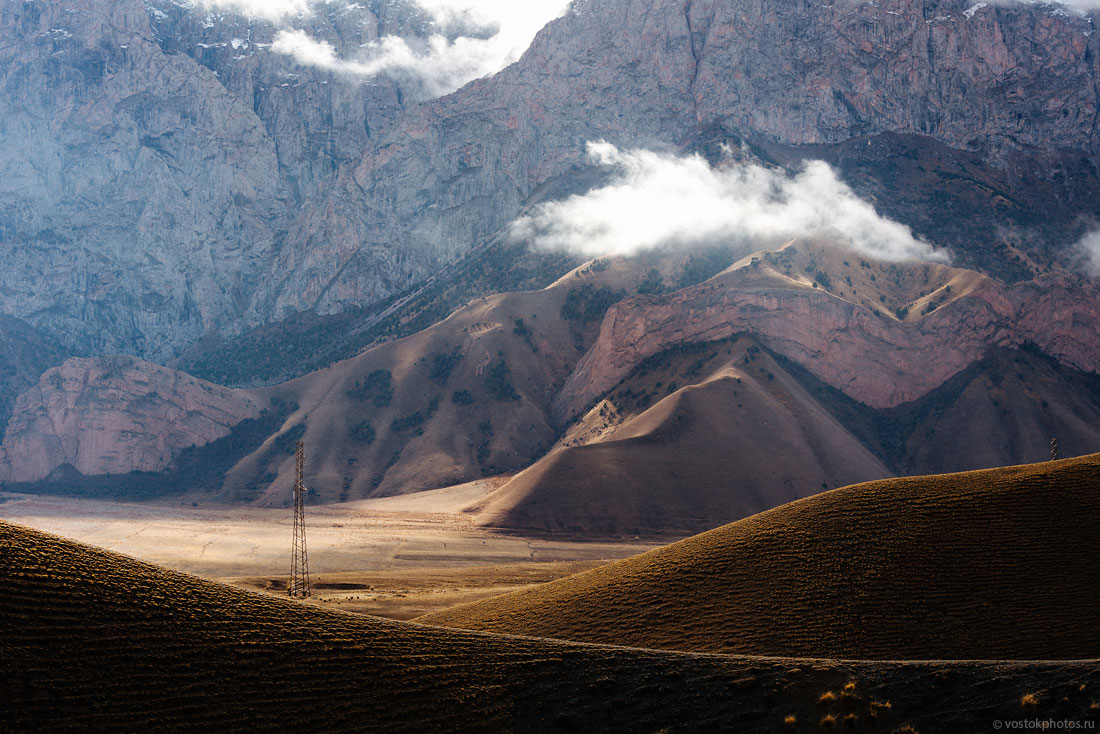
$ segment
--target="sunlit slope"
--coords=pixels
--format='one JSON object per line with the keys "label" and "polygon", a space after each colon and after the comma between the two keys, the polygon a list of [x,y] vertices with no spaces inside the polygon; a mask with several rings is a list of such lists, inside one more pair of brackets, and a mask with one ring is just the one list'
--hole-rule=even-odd
{"label": "sunlit slope", "polygon": [[[891,476],[891,472],[815,400],[800,383],[748,337],[712,345],[697,356],[689,353],[678,361],[693,362],[697,373],[688,377],[654,367],[611,394],[620,415],[631,410],[631,397],[640,394],[646,405],[653,395],[658,401],[586,445],[559,447],[471,510],[479,524],[529,532],[559,532],[600,535],[679,533],[681,537],[737,520],[832,487]],[[676,390],[689,379],[695,382]]]}
{"label": "sunlit slope", "polygon": [[820,657],[891,659],[1079,659],[1100,657],[1100,564],[1097,553],[1100,522],[1100,454],[1076,459],[960,474],[878,481],[844,488],[792,503],[655,551],[538,587],[423,617],[429,623],[511,633],[684,650]]}

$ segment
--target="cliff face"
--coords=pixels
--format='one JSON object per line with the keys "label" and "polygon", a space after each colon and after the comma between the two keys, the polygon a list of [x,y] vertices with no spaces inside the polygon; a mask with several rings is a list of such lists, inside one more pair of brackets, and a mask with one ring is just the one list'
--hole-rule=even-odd
{"label": "cliff face", "polygon": [[[11,254],[0,273],[0,308],[91,352],[125,351],[163,360],[213,330],[232,331],[306,309],[334,312],[385,297],[423,279],[511,221],[531,201],[579,188],[585,141],[604,139],[622,146],[681,146],[716,124],[731,135],[796,146],[842,143],[854,137],[893,132],[926,136],[952,148],[976,151],[1005,181],[1026,178],[1057,150],[1096,179],[1099,40],[1088,17],[1034,5],[967,7],[968,2],[934,0],[822,5],[761,0],[738,4],[704,0],[584,0],[542,32],[521,62],[441,100],[408,108],[409,89],[385,80],[359,80],[301,67],[267,49],[276,29],[231,15],[208,15],[171,0],[63,1],[0,4],[0,93],[11,102],[0,109],[0,240]],[[425,21],[401,2],[321,3],[303,27],[345,56],[382,34],[422,35]],[[1077,172],[1050,182],[1052,201],[1080,186]],[[1013,151],[1026,150],[1040,162],[1021,172],[1013,169]],[[942,245],[967,246],[966,231]],[[873,191],[889,197],[891,184]]]}
{"label": "cliff face", "polygon": [[60,346],[22,321],[8,316],[0,315],[0,437],[1,441],[17,397],[37,383],[39,376],[49,368],[60,364],[67,355]]}
{"label": "cliff face", "polygon": [[[408,253],[434,252],[449,258],[508,223],[531,197],[544,197],[584,164],[584,142],[603,139],[621,146],[677,146],[714,125],[746,138],[806,146],[889,132],[924,135],[956,149],[982,149],[991,167],[1015,148],[1072,149],[1084,154],[1090,180],[1096,177],[1100,41],[1087,17],[1028,6],[987,6],[969,14],[966,2],[896,0],[880,3],[702,2],[695,0],[587,0],[542,32],[520,63],[434,103],[409,111],[370,149],[355,168],[343,171],[324,218],[314,217],[306,225],[321,245],[309,258],[344,262],[335,243],[354,241],[368,254],[396,235],[407,243]],[[297,295],[320,292],[316,274],[301,280],[287,298],[332,309],[352,294],[369,289],[371,267],[366,255],[352,261],[318,302]],[[887,199],[906,183],[889,180],[875,191]],[[1019,176],[1004,163],[998,177],[1013,180]],[[1079,214],[1100,218],[1094,204]],[[966,248],[967,239],[940,243]]]}
{"label": "cliff face", "polygon": [[[279,291],[282,278],[264,282],[265,271],[284,248],[301,249],[287,237],[297,215],[330,180],[341,161],[359,155],[376,125],[384,125],[401,109],[401,93],[395,84],[354,84],[323,71],[312,72],[267,49],[277,29],[233,15],[208,15],[183,3],[94,0],[90,2],[8,2],[0,5],[0,94],[7,101],[0,110],[0,240],[9,256],[0,270],[0,311],[22,316],[84,352],[129,352],[163,360],[210,331],[234,326],[261,292]],[[309,16],[310,32],[342,49],[369,41],[383,32],[408,30],[397,2],[384,20],[365,7]],[[388,283],[394,270],[378,269],[378,283]]]}
{"label": "cliff face", "polygon": [[45,478],[62,465],[69,464],[86,475],[121,474],[136,471],[158,471],[167,467],[176,452],[193,445],[203,445],[227,434],[236,423],[259,415],[260,404],[246,393],[224,388],[131,357],[88,359],[74,358],[46,372],[36,387],[19,396],[0,451],[0,481],[31,482]]}

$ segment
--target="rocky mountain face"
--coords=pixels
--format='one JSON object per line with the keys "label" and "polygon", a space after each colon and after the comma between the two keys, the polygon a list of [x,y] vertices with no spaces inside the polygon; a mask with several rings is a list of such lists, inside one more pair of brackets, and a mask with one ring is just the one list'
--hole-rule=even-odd
{"label": "rocky mountain face", "polygon": [[[280,290],[283,278],[265,282],[274,261],[308,245],[290,239],[298,213],[330,182],[339,162],[359,155],[377,125],[384,125],[403,105],[396,83],[353,84],[324,71],[312,72],[269,50],[275,27],[231,15],[208,15],[184,2],[6,2],[0,5],[0,94],[6,100],[0,111],[0,240],[9,256],[0,271],[0,310],[24,317],[83,353],[128,352],[163,360],[207,333],[242,321],[262,289]],[[388,2],[379,16],[363,5],[308,17],[310,32],[341,49],[373,40],[382,32],[416,32],[398,3]],[[377,267],[378,292],[385,292],[395,269]]]}
{"label": "rocky mountain face", "polygon": [[[585,141],[606,140],[620,146],[671,147],[749,143],[750,149],[782,144],[802,150],[801,157],[823,155],[818,148],[890,133],[924,137],[951,151],[979,151],[980,166],[998,190],[1017,189],[1023,178],[1056,179],[1049,185],[1066,194],[1083,186],[1097,190],[1099,45],[1090,18],[1028,6],[987,6],[968,13],[966,3],[902,0],[880,3],[816,5],[782,2],[727,3],[690,0],[585,0],[542,32],[521,62],[454,95],[409,111],[370,148],[356,166],[342,172],[329,210],[345,215],[314,221],[328,245],[310,252],[314,260],[340,260],[335,243],[354,239],[377,248],[396,232],[414,250],[437,242],[457,250],[505,226],[526,203],[567,190],[570,176],[585,167]],[[871,169],[862,190],[887,204],[909,198],[919,182]],[[322,301],[298,302],[331,309],[370,269],[353,262]],[[1045,165],[1061,149],[1073,150],[1085,169],[1071,180],[1064,165]],[[1081,217],[1100,218],[1094,199],[1084,211],[1049,212],[1040,219],[1067,217],[1079,231]],[[981,266],[1003,268],[1011,255],[1003,251],[982,257]],[[966,250],[971,236],[955,231],[939,243]],[[949,186],[940,189],[938,205],[968,200]],[[1052,242],[1024,236],[1026,249],[1050,249]],[[1054,239],[1076,235],[1063,227]],[[1036,159],[1016,160],[1021,149]],[[912,208],[898,207],[912,221]],[[294,292],[309,293],[306,281]]]}
{"label": "rocky mountain face", "polygon": [[[935,200],[912,204],[929,180],[872,162],[856,169],[858,191],[964,255],[962,262],[1019,277],[1068,256],[1064,245],[1100,217],[1081,191],[1097,191],[1099,42],[1090,17],[1051,6],[978,5],[942,0],[820,5],[779,2],[727,3],[710,0],[582,0],[542,32],[521,62],[433,103],[409,105],[417,91],[392,81],[355,79],[297,65],[270,50],[274,26],[167,0],[0,4],[0,93],[11,102],[0,109],[0,239],[12,254],[0,273],[0,309],[63,338],[71,348],[93,353],[124,351],[163,361],[211,332],[232,332],[312,308],[327,314],[376,301],[418,282],[498,231],[530,203],[590,186],[584,143],[603,138],[618,145],[709,150],[720,144],[745,144],[754,155],[792,165],[806,155],[851,160],[851,151],[819,149],[896,134],[911,135],[944,148],[922,160],[951,158],[970,167],[961,192],[949,184]],[[400,2],[320,4],[310,18],[290,20],[344,55],[387,32],[412,37],[426,33],[425,21]],[[973,226],[942,230],[926,212],[945,203],[961,213],[991,189],[1019,218],[1012,232],[985,242],[988,216],[975,210]],[[986,253],[966,259],[975,231]],[[1036,190],[1054,209],[1035,205]],[[960,179],[946,169],[940,182]]]}
{"label": "rocky mountain face", "polygon": [[135,471],[156,472],[165,469],[181,449],[204,445],[227,434],[234,425],[260,414],[260,403],[247,393],[217,386],[135,358],[119,357],[90,359],[75,358],[45,372],[37,386],[18,397],[0,452],[0,482],[32,482],[44,479],[66,464],[85,475],[122,474]]}
{"label": "rocky mountain face", "polygon": [[0,314],[0,437],[1,441],[17,397],[25,391],[37,384],[39,376],[48,369],[61,363],[67,355],[59,345],[21,320]]}

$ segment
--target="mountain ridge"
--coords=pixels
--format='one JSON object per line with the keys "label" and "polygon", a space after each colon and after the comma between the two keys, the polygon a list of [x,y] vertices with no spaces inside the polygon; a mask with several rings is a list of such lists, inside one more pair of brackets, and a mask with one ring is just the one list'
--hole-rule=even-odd
{"label": "mountain ridge", "polygon": [[[207,25],[176,4],[129,1],[117,6],[6,4],[6,93],[19,102],[7,110],[7,129],[29,144],[8,146],[0,235],[25,255],[4,269],[0,307],[85,353],[126,352],[164,362],[209,335],[235,333],[312,309],[323,315],[369,306],[406,289],[485,242],[559,181],[588,189],[593,170],[584,160],[584,143],[601,138],[624,147],[676,148],[708,140],[766,155],[785,145],[784,166],[817,147],[888,134],[919,135],[971,156],[984,172],[958,191],[947,169],[943,197],[960,210],[986,188],[1009,192],[1008,211],[1019,216],[1002,239],[990,238],[984,213],[962,229],[938,226],[927,213],[938,204],[915,168],[899,186],[886,157],[871,158],[857,168],[862,195],[876,198],[905,222],[933,230],[938,245],[966,251],[977,238],[968,266],[1024,277],[1028,258],[1068,265],[1073,255],[1065,247],[1100,219],[1093,206],[1073,213],[1074,190],[1100,191],[1097,169],[1097,36],[1091,33],[1091,16],[1028,6],[990,5],[964,15],[961,3],[933,0],[825,8],[765,3],[737,9],[715,2],[586,0],[543,30],[519,62],[441,99],[409,107],[393,83],[359,86],[329,72],[301,67],[260,48],[275,31],[270,25],[221,14]],[[388,33],[423,33],[426,29],[394,10],[357,5],[355,11],[318,13],[308,30],[340,50]],[[794,53],[775,64],[774,49],[789,46]],[[100,197],[102,206],[87,207],[80,191]],[[122,242],[122,232],[138,233],[139,248]],[[69,157],[77,164],[62,172],[55,161]],[[147,191],[172,192],[144,204]],[[834,50],[821,62],[812,47]],[[86,11],[109,20],[89,25]]]}

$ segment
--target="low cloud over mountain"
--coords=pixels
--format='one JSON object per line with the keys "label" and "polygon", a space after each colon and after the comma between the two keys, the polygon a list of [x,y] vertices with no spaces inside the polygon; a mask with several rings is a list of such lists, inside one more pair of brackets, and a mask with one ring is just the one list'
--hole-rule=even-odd
{"label": "low cloud over mountain", "polygon": [[587,144],[590,161],[613,171],[613,179],[606,185],[561,201],[546,203],[513,224],[513,235],[548,248],[561,248],[588,256],[630,254],[655,248],[698,245],[730,240],[775,243],[800,235],[830,231],[839,232],[862,255],[888,261],[919,260],[948,263],[949,255],[916,238],[909,227],[880,216],[871,204],[859,198],[824,161],[810,161],[794,177],[750,163],[712,166],[700,156],[679,157],[647,150],[623,150],[603,141]]}

